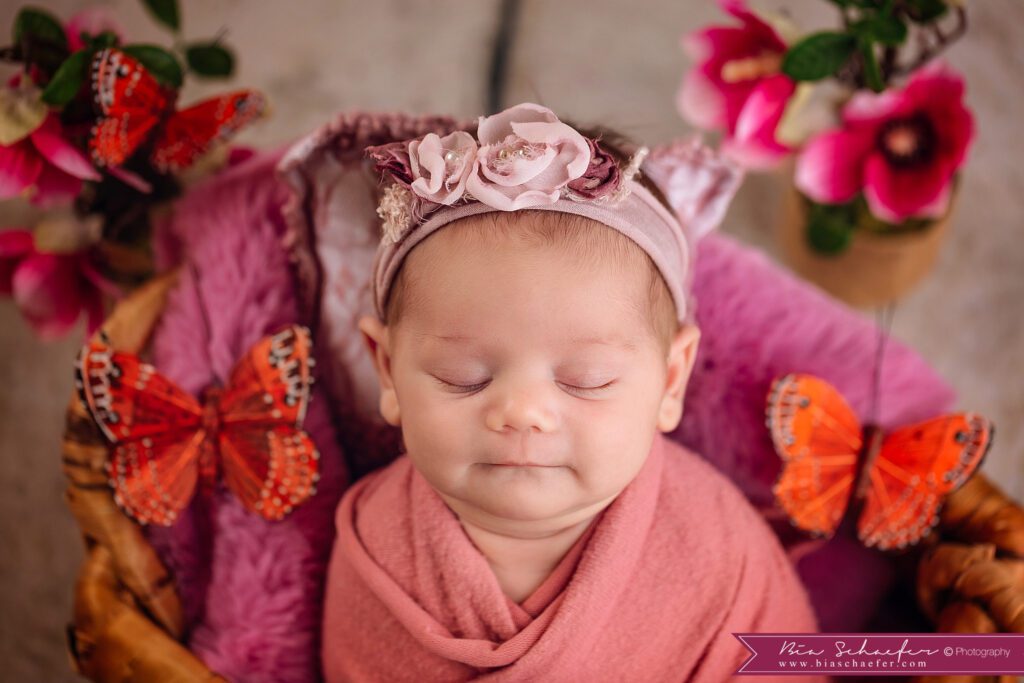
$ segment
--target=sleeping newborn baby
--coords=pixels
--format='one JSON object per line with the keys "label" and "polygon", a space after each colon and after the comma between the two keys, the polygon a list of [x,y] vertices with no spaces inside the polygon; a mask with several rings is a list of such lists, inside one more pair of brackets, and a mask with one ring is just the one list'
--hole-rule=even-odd
{"label": "sleeping newborn baby", "polygon": [[733,632],[813,632],[818,627],[803,588],[770,528],[736,488],[702,459],[666,437],[681,421],[685,390],[699,342],[688,291],[696,238],[719,220],[739,180],[734,170],[697,143],[672,145],[649,155],[606,131],[600,141],[570,126],[539,105],[522,104],[479,121],[475,137],[466,130],[368,149],[385,181],[380,208],[384,233],[374,266],[375,314],[359,322],[379,376],[381,413],[389,424],[401,427],[405,452],[396,461],[354,483],[338,506],[336,543],[328,570],[322,652],[326,681],[634,681],[725,681],[747,656]]}

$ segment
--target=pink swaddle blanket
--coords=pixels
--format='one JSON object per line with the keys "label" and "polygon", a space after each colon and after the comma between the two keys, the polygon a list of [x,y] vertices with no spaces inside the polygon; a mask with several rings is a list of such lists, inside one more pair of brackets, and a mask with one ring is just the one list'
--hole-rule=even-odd
{"label": "pink swaddle blanket", "polygon": [[746,651],[732,632],[814,632],[818,627],[802,585],[772,531],[739,491],[702,459],[658,433],[642,471],[594,523],[543,584],[520,605],[505,596],[485,557],[475,548],[456,517],[405,456],[355,483],[337,509],[338,536],[328,570],[323,639],[323,660],[326,681],[453,681],[480,678],[493,681],[658,680],[723,681],[746,659]]}

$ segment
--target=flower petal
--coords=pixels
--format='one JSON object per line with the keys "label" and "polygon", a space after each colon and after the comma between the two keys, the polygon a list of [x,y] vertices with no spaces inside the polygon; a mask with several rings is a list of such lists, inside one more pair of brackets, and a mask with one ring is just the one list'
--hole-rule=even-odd
{"label": "flower petal", "polygon": [[33,235],[31,231],[23,229],[7,229],[0,232],[0,295],[10,295],[12,291],[12,280],[13,274],[20,262],[33,251],[34,247]]}
{"label": "flower petal", "polygon": [[749,9],[743,0],[720,0],[719,5],[725,11],[743,22],[743,29],[748,35],[752,41],[756,41],[764,48],[774,51],[785,52],[787,46],[775,29],[754,12]]}
{"label": "flower petal", "polygon": [[558,118],[550,109],[533,103],[526,102],[514,106],[488,117],[479,116],[477,138],[481,146],[499,143],[512,133],[512,122],[557,122]]}
{"label": "flower petal", "polygon": [[443,157],[444,153],[440,137],[435,133],[429,133],[421,140],[413,140],[409,146],[409,157],[412,174],[415,179],[411,185],[411,189],[421,197],[428,198],[439,191],[445,178],[445,162]]}
{"label": "flower petal", "polygon": [[152,193],[152,185],[140,176],[119,166],[109,166],[105,168],[109,174],[134,189],[144,194]]}
{"label": "flower petal", "polygon": [[34,131],[31,135],[32,142],[41,155],[50,163],[67,173],[79,179],[98,181],[101,177],[86,155],[63,138],[61,126],[56,114],[51,113],[39,128]]}
{"label": "flower petal", "polygon": [[591,153],[587,138],[565,123],[557,122],[553,124],[545,123],[513,122],[512,127],[515,134],[532,143],[541,143],[558,148],[558,160],[555,165],[567,176],[564,182],[576,179],[583,175],[589,166]]}
{"label": "flower petal", "polygon": [[41,125],[46,118],[49,110],[46,104],[42,102],[40,90],[29,82],[28,87],[0,87],[0,145],[9,146],[24,139]]}
{"label": "flower petal", "polygon": [[[480,147],[479,156],[479,171],[492,184],[507,187],[516,187],[535,182],[540,175],[553,164],[558,152],[554,147],[546,147],[541,155],[532,159],[518,159],[511,163],[510,173],[499,173],[491,169],[491,162],[499,149],[495,146]],[[551,187],[546,189],[553,189],[556,183],[552,183]]]}
{"label": "flower petal", "polygon": [[868,157],[865,169],[865,198],[872,213],[877,217],[890,223],[897,224],[911,217],[937,217],[942,215],[946,208],[941,198],[944,192],[948,196],[953,173],[950,168],[942,164],[935,164],[913,169],[897,169],[890,165],[881,153],[874,153]]}
{"label": "flower petal", "polygon": [[19,196],[36,181],[43,167],[43,160],[28,140],[24,140],[14,145],[0,148],[0,200]]}
{"label": "flower petal", "polygon": [[466,190],[471,193],[474,198],[487,205],[504,211],[511,211],[534,206],[554,203],[560,195],[560,189],[549,192],[539,190],[531,190],[521,191],[517,188],[511,188],[503,192],[501,186],[484,181],[478,173],[473,173],[467,181]]}
{"label": "flower petal", "polygon": [[859,91],[851,98],[843,108],[842,119],[845,125],[858,124],[874,124],[881,120],[888,118],[908,109],[909,104],[901,91],[890,89],[877,94],[869,91]]}
{"label": "flower petal", "polygon": [[707,130],[726,130],[727,122],[725,99],[721,90],[704,72],[703,68],[695,67],[686,74],[677,94],[676,101],[677,109],[682,117],[693,126]]}
{"label": "flower petal", "polygon": [[77,259],[73,256],[50,254],[34,254],[23,261],[15,271],[12,281],[12,292],[15,303],[40,337],[49,340],[65,334],[76,322],[81,311],[81,282],[75,264]]}
{"label": "flower petal", "polygon": [[798,156],[794,176],[795,185],[804,194],[816,202],[827,203],[841,203],[849,201],[861,191],[864,183],[864,166],[867,156],[872,151],[874,140],[874,130],[866,125],[854,129],[829,131],[811,139]]}
{"label": "flower petal", "polygon": [[781,74],[761,80],[745,104],[737,122],[735,133],[723,142],[723,148],[732,158],[745,167],[756,169],[766,169],[774,166],[791,152],[790,148],[782,144],[776,139],[775,132],[783,114],[788,100],[795,90],[795,84],[787,77]]}
{"label": "flower petal", "polygon": [[974,117],[963,102],[964,88],[963,78],[940,62],[933,62],[916,73],[907,86],[906,95],[916,110],[921,111],[929,119],[938,135],[938,154],[950,163],[955,170],[964,163],[975,134]]}
{"label": "flower petal", "polygon": [[71,200],[80,192],[83,181],[66,173],[54,166],[44,165],[35,184],[35,189],[30,198],[31,203],[43,207],[51,207],[57,204]]}

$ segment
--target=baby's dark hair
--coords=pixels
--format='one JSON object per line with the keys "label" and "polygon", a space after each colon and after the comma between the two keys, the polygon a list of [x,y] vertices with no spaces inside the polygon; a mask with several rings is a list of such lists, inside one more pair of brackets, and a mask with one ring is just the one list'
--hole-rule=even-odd
{"label": "baby's dark hair", "polygon": [[[594,230],[595,226],[606,227],[589,218],[560,212],[527,209],[513,212],[494,211],[455,221],[453,225],[463,223],[468,238],[485,232],[504,237],[513,235],[546,246],[559,246],[567,249],[574,259],[584,262],[589,259],[612,256],[611,260],[628,268],[644,267],[647,273],[646,296],[641,312],[666,353],[679,326],[676,309],[669,290],[659,270],[647,253],[629,238],[614,229]],[[620,132],[601,126],[582,126],[563,119],[565,123],[589,138],[599,141],[602,148],[624,169],[637,145]],[[385,324],[392,327],[401,319],[403,310],[416,304],[422,294],[407,285],[415,276],[409,275],[403,261],[390,287],[385,307]],[[669,211],[673,211],[660,188],[640,171],[633,179],[654,195]],[[517,220],[523,214],[528,214],[533,220]]]}

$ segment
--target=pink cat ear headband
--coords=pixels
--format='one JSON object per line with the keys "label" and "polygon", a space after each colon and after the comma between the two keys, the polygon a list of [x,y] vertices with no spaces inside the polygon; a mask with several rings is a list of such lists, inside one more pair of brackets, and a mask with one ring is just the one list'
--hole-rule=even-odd
{"label": "pink cat ear headband", "polygon": [[[406,254],[432,232],[458,219],[493,211],[552,210],[591,218],[628,236],[649,254],[667,283],[681,322],[692,321],[692,307],[688,297],[695,241],[719,224],[743,177],[740,170],[695,139],[654,148],[639,147],[623,169],[599,144],[559,120],[550,109],[525,102],[488,117],[480,117],[476,137],[463,130],[441,137],[434,133],[409,141],[395,142],[365,149],[386,183],[377,212],[383,222],[383,235],[375,257],[373,283],[376,312],[382,320],[389,288]],[[669,211],[633,177],[638,171],[647,174],[662,190],[675,211]]]}

